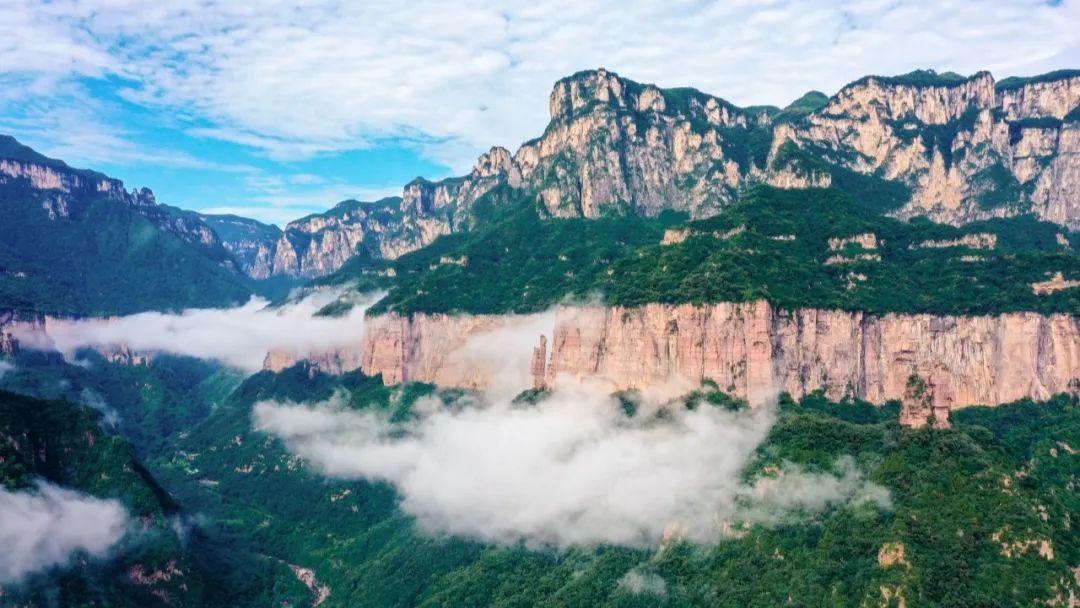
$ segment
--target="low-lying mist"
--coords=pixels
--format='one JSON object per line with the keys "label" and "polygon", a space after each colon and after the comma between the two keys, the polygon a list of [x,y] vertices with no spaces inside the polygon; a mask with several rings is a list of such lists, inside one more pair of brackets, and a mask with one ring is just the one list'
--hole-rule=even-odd
{"label": "low-lying mist", "polygon": [[352,309],[342,317],[316,316],[317,311],[342,296],[342,291],[321,290],[279,307],[269,307],[267,301],[255,297],[243,306],[225,309],[189,309],[176,314],[151,312],[105,319],[49,320],[46,336],[24,330],[15,334],[23,345],[33,348],[58,350],[70,358],[80,348],[106,348],[125,347],[136,352],[162,352],[215,360],[249,373],[260,370],[266,355],[270,350],[283,350],[298,357],[359,342],[362,336],[365,310],[380,296],[375,294],[358,297]]}
{"label": "low-lying mist", "polygon": [[79,551],[98,558],[108,552],[127,532],[129,519],[125,508],[117,500],[103,500],[42,482],[35,490],[13,491],[0,486],[0,583],[19,581],[28,574],[68,563],[73,555]]}
{"label": "low-lying mist", "polygon": [[449,406],[434,398],[416,403],[411,422],[391,422],[383,411],[346,409],[341,395],[312,405],[266,401],[254,405],[254,428],[283,438],[288,448],[331,477],[388,481],[400,491],[402,508],[430,533],[459,535],[497,543],[525,542],[531,546],[564,546],[609,543],[628,546],[653,546],[669,535],[706,543],[717,540],[743,522],[770,524],[846,502],[868,502],[888,507],[887,491],[863,479],[851,461],[838,463],[836,474],[812,473],[790,466],[750,484],[742,476],[775,420],[774,406],[732,410],[705,404],[689,410],[682,402],[640,402],[632,416],[600,386],[562,383],[564,387],[531,406],[502,399],[468,397]]}

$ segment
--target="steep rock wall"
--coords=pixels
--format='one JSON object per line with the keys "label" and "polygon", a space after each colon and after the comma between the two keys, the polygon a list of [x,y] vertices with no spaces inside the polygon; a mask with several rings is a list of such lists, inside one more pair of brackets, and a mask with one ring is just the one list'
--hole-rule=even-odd
{"label": "steep rock wall", "polygon": [[[706,305],[648,305],[640,308],[602,307],[568,307],[558,309],[547,345],[546,369],[538,370],[533,349],[540,344],[539,334],[531,334],[532,341],[509,342],[490,356],[520,360],[522,378],[542,377],[555,386],[569,378],[590,378],[607,382],[611,389],[646,388],[678,378],[695,382],[708,379],[732,393],[758,402],[778,390],[799,397],[819,389],[835,400],[849,395],[877,403],[904,398],[911,377],[930,378],[951,407],[1009,402],[1026,397],[1041,399],[1073,389],[1080,376],[1080,322],[1073,316],[1020,313],[980,317],[940,317],[928,315],[868,315],[856,312],[807,309],[791,312],[777,310],[764,302]],[[370,318],[362,344],[361,369],[370,374],[381,373],[388,384],[410,381],[431,382],[445,386],[482,387],[494,381],[489,370],[458,354],[465,345],[479,335],[520,325],[521,317],[421,315],[406,317],[391,314]]]}

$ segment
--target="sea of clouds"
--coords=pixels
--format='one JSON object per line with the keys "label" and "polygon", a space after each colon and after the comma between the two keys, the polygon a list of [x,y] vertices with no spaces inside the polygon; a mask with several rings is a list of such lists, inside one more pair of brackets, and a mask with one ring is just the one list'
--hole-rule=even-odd
{"label": "sea of clouds", "polygon": [[772,524],[841,503],[870,503],[887,509],[890,501],[886,490],[863,479],[851,460],[841,460],[832,473],[810,472],[791,465],[755,482],[744,482],[742,474],[775,421],[775,408],[768,406],[736,411],[705,405],[690,410],[680,402],[640,402],[635,415],[627,416],[618,401],[602,389],[585,383],[558,390],[535,405],[480,398],[448,406],[434,397],[418,403],[414,420],[393,423],[383,411],[348,409],[342,395],[314,404],[262,401],[253,409],[254,428],[281,437],[289,448],[331,477],[392,482],[402,496],[401,507],[431,533],[459,535],[499,543],[524,542],[531,546],[565,546],[610,543],[627,546],[653,546],[669,535],[710,543],[744,523]]}
{"label": "sea of clouds", "polygon": [[[484,391],[464,395],[448,405],[434,396],[419,401],[409,421],[394,421],[380,409],[349,409],[344,393],[316,403],[263,401],[253,405],[253,428],[281,438],[289,449],[330,477],[389,482],[401,493],[401,507],[429,533],[457,535],[492,542],[561,547],[607,543],[629,546],[653,546],[669,535],[708,543],[751,523],[769,525],[817,513],[835,504],[862,503],[888,508],[888,491],[864,479],[851,459],[840,459],[829,472],[809,471],[789,463],[749,482],[744,476],[776,420],[775,399],[756,397],[754,407],[736,411],[705,405],[689,410],[679,398],[697,386],[678,377],[639,393],[636,413],[628,415],[603,381],[560,378],[556,389],[531,406],[514,401],[531,383],[529,368],[532,347],[541,333],[551,336],[556,315],[550,311],[516,318],[507,324],[473,336],[446,360],[478,371],[489,380]],[[232,309],[191,310],[176,314],[146,313],[106,320],[49,322],[46,346],[68,353],[87,346],[125,345],[135,351],[163,351],[211,359],[251,372],[260,369],[267,351],[280,348],[300,356],[362,341],[365,309],[375,298],[364,298],[343,318],[316,317],[314,313],[340,296],[335,292],[317,292],[276,309],[256,300]],[[101,407],[89,394],[84,400]]]}

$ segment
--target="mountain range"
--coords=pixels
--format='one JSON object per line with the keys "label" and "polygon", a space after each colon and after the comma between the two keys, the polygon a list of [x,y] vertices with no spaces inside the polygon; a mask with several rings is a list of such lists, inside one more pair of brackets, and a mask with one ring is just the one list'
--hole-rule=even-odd
{"label": "mountain range", "polygon": [[[521,145],[516,154],[497,147],[482,155],[469,175],[432,182],[420,177],[404,186],[402,195],[373,202],[344,201],[326,212],[291,221],[283,230],[240,217],[203,215],[156,204],[149,189],[127,192],[119,181],[42,156],[8,137],[0,144],[0,172],[7,204],[35,196],[34,219],[48,217],[52,229],[97,219],[87,213],[98,199],[136,213],[157,229],[190,246],[200,265],[220,266],[215,282],[243,284],[242,275],[258,281],[276,277],[312,279],[333,273],[359,252],[372,259],[392,260],[432,243],[439,236],[468,230],[475,225],[473,203],[501,184],[536,195],[547,217],[656,216],[668,209],[699,219],[716,215],[752,185],[762,183],[782,188],[832,187],[849,193],[862,205],[901,219],[921,217],[957,226],[985,219],[1029,215],[1073,229],[1080,227],[1080,113],[1080,71],[1065,70],[1028,78],[1008,78],[997,82],[985,71],[969,77],[923,70],[896,77],[865,76],[830,97],[812,91],[783,109],[770,106],[741,107],[694,89],[660,89],[601,69],[582,72],[556,82],[550,98],[551,120],[542,136]],[[8,278],[25,270],[11,265],[22,256],[29,265],[34,257],[14,243],[20,220],[7,222],[12,238],[5,238]],[[174,301],[176,305],[237,296],[241,288],[221,285],[212,296],[194,295]],[[30,207],[23,203],[5,212],[10,219]]]}
{"label": "mountain range", "polygon": [[[208,606],[653,606],[788,605],[893,606],[1080,605],[1080,485],[1080,69],[1016,79],[924,71],[860,78],[831,96],[812,90],[786,107],[742,107],[691,88],[664,89],[598,68],[556,81],[545,131],[516,150],[492,147],[466,176],[405,183],[400,197],[346,202],[278,227],[240,216],[203,214],[158,203],[151,191],[42,155],[8,136],[0,139],[0,501],[69,501],[124,514],[126,535],[103,550],[78,549],[21,578],[0,554],[0,605]],[[232,358],[244,347],[258,350],[249,369]],[[716,538],[701,540],[701,520]]]}

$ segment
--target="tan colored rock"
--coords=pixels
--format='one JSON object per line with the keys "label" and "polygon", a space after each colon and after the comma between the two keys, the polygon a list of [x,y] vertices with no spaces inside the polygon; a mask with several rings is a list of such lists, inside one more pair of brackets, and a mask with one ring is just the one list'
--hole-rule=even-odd
{"label": "tan colored rock", "polygon": [[546,366],[547,364],[547,337],[541,334],[539,346],[533,349],[533,353],[531,367],[530,371],[533,379],[533,389],[543,389],[547,388],[548,378]]}
{"label": "tan colored rock", "polygon": [[936,429],[946,429],[951,428],[949,416],[955,400],[955,392],[951,385],[951,379],[944,364],[939,364],[930,372],[928,380],[914,374],[910,377],[901,400],[900,425],[906,427],[921,428],[929,424]]}
{"label": "tan colored rock", "polygon": [[871,250],[878,248],[878,241],[875,233],[864,233],[846,237],[833,237],[828,240],[828,247],[830,251],[839,251],[843,250],[849,245],[857,245],[864,249]]}
{"label": "tan colored rock", "polygon": [[690,234],[690,230],[683,228],[674,228],[670,229],[666,229],[660,244],[663,245],[672,245],[680,243],[686,240]]}
{"label": "tan colored rock", "polygon": [[861,253],[852,255],[834,255],[827,258],[824,263],[826,265],[832,265],[851,264],[859,262],[879,262],[881,259],[880,255],[875,253]]}
{"label": "tan colored rock", "polygon": [[903,542],[895,541],[893,542],[887,542],[882,545],[879,550],[877,560],[880,567],[887,568],[899,565],[910,569],[910,563],[906,557],[906,548]]}
{"label": "tan colored rock", "polygon": [[[616,389],[642,389],[680,379],[696,384],[708,378],[730,393],[760,404],[782,390],[798,398],[818,389],[834,400],[850,396],[877,403],[904,398],[912,374],[932,381],[937,407],[957,408],[977,404],[1000,404],[1028,397],[1038,400],[1071,390],[1080,373],[1080,322],[1073,316],[1024,313],[971,317],[893,314],[878,316],[855,312],[810,309],[779,311],[764,302],[703,305],[648,305],[637,308],[607,307],[560,307],[556,312],[546,375],[557,385],[562,378],[596,379]],[[362,369],[369,374],[381,373],[386,384],[420,380],[446,386],[483,387],[492,382],[492,369],[454,357],[473,335],[515,323],[515,317],[423,315],[406,317],[390,314],[370,318],[363,341]],[[518,356],[523,389],[528,386],[535,332],[516,355],[510,346],[500,357]]]}
{"label": "tan colored rock", "polygon": [[992,250],[996,248],[997,244],[997,235],[992,233],[976,233],[965,235],[959,238],[942,240],[927,240],[916,244],[912,244],[909,248],[914,249],[935,249],[957,247],[965,247],[975,249],[981,249]]}
{"label": "tan colored rock", "polygon": [[1054,274],[1050,279],[1040,282],[1032,283],[1031,287],[1035,294],[1040,295],[1046,295],[1062,290],[1080,287],[1080,280],[1070,279],[1065,279],[1063,273],[1059,271]]}

